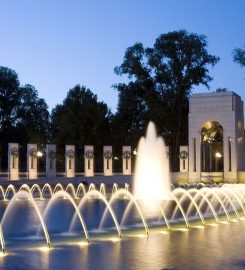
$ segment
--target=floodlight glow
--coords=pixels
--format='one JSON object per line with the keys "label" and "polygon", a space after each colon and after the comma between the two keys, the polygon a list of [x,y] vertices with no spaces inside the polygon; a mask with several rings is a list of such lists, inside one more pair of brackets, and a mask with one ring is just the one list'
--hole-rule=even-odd
{"label": "floodlight glow", "polygon": [[38,157],[42,157],[43,155],[44,154],[40,151],[38,151],[37,154]]}
{"label": "floodlight glow", "polygon": [[216,158],[221,158],[222,156],[222,154],[218,152],[216,152],[215,155]]}

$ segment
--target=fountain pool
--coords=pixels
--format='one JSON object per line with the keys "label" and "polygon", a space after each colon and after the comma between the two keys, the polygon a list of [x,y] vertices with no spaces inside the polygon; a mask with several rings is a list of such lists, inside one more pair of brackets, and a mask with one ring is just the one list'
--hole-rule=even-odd
{"label": "fountain pool", "polygon": [[[43,185],[34,184],[30,185],[24,184],[18,188],[14,185],[0,186],[0,216],[1,220],[0,235],[1,252],[0,261],[0,268],[23,269],[105,269],[220,269],[221,264],[223,269],[243,269],[242,248],[245,242],[242,237],[245,232],[245,185],[240,184],[232,185],[223,184],[219,186],[199,184],[195,185],[174,186],[170,184],[167,156],[164,142],[157,137],[154,125],[150,123],[147,131],[146,138],[142,138],[139,143],[136,169],[133,187],[128,184],[121,186],[115,184],[106,186],[103,182],[99,185],[91,184],[87,186],[83,184],[75,185],[71,183],[51,185],[47,183]],[[222,259],[226,255],[226,264],[222,264]],[[237,241],[230,245],[231,240]]]}

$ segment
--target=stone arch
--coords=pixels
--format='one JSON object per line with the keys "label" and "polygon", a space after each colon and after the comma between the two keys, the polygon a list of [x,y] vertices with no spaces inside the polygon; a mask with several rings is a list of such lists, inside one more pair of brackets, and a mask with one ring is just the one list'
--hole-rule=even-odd
{"label": "stone arch", "polygon": [[219,121],[213,120],[208,120],[204,122],[203,122],[200,129],[201,141],[201,159],[200,157],[201,163],[201,171],[204,172],[223,172],[224,168],[224,130],[223,126]]}
{"label": "stone arch", "polygon": [[[189,136],[188,140],[189,144],[188,155],[189,153],[189,179],[191,183],[194,183],[205,180],[209,181],[213,180],[216,182],[224,181],[225,182],[231,182],[244,181],[245,177],[243,173],[245,170],[245,153],[244,149],[245,145],[244,136],[244,128],[243,103],[240,96],[233,92],[229,91],[225,92],[196,93],[191,96],[189,104],[189,114],[188,118],[189,124]],[[211,172],[203,172],[201,156],[201,132],[202,128],[208,121],[220,123],[223,128],[223,171],[215,171],[215,164],[212,165]]]}

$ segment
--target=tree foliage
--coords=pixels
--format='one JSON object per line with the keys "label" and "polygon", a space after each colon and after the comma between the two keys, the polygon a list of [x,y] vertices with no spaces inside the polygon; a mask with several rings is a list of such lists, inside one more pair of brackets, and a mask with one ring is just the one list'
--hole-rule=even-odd
{"label": "tree foliage", "polygon": [[[102,147],[107,144],[111,144],[111,140],[110,123],[111,113],[106,104],[97,100],[97,96],[84,86],[77,85],[68,91],[67,95],[62,104],[57,105],[52,111],[51,115],[52,129],[52,141],[63,149],[65,144],[71,144],[76,146],[76,169],[79,171],[83,171],[83,157],[84,145],[94,145],[96,158],[95,170],[102,171]],[[62,163],[62,158],[57,158],[58,165]],[[65,153],[63,152],[58,153],[58,157],[62,157]]]}
{"label": "tree foliage", "polygon": [[245,67],[245,50],[244,50],[240,48],[235,48],[233,51],[233,60],[237,63],[244,67]]}
{"label": "tree foliage", "polygon": [[28,142],[33,143],[47,143],[49,139],[50,135],[50,116],[48,111],[48,107],[44,99],[38,97],[38,93],[36,89],[31,85],[28,84],[20,88],[21,93],[20,100],[20,105],[17,110],[17,122],[16,126],[18,133],[22,135],[22,142],[28,137]]}
{"label": "tree foliage", "polygon": [[46,102],[38,97],[38,91],[31,85],[20,86],[20,85],[17,73],[12,69],[5,67],[0,67],[0,138],[1,142],[17,141],[20,143],[30,143],[28,142],[42,143],[47,142],[49,130],[49,114]]}
{"label": "tree foliage", "polygon": [[[145,128],[148,121],[151,120],[155,122],[158,128],[160,134],[166,138],[171,147],[172,166],[176,164],[174,161],[178,155],[179,144],[187,143],[188,121],[188,98],[194,86],[201,84],[207,87],[212,79],[209,75],[208,66],[213,66],[218,62],[219,58],[208,53],[207,48],[207,41],[205,36],[191,33],[182,30],[160,35],[156,40],[152,48],[144,48],[142,43],[137,43],[130,47],[126,50],[123,62],[120,66],[115,68],[115,73],[119,75],[128,75],[129,83],[119,84],[115,86],[119,94],[118,111],[114,119],[118,126],[123,127],[124,137],[127,138],[126,133],[128,133],[131,141],[135,142],[139,138],[135,138],[138,134],[142,133]],[[172,169],[177,169],[176,166]]]}
{"label": "tree foliage", "polygon": [[97,96],[84,86],[77,85],[70,90],[62,104],[56,106],[52,111],[51,119],[54,132],[53,135],[53,141],[58,144],[74,144],[81,149],[86,144],[97,145],[101,147],[102,145],[110,142],[110,119],[111,115],[110,111],[105,103],[97,101]]}
{"label": "tree foliage", "polygon": [[15,127],[17,119],[17,109],[20,104],[20,99],[19,97],[21,93],[19,86],[19,81],[17,73],[13,70],[9,68],[5,67],[0,67],[0,139],[5,142],[9,137],[10,141],[12,138],[10,137],[14,127]]}

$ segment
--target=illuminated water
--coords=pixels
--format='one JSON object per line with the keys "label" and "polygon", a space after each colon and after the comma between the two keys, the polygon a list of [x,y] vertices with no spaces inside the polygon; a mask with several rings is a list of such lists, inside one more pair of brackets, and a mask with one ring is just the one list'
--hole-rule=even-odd
{"label": "illuminated water", "polygon": [[[44,246],[45,242],[43,238],[38,240],[36,238],[36,230],[39,228],[37,216],[31,207],[27,207],[26,202],[20,202],[13,218],[9,221],[5,231],[8,248],[8,255],[4,257],[0,257],[0,269],[38,270],[55,269],[94,269],[92,270],[103,269],[107,270],[114,269],[133,270],[142,269],[146,270],[163,269],[221,269],[225,270],[245,268],[244,250],[245,240],[245,221],[241,219],[238,223],[222,224],[215,226],[208,226],[204,229],[193,229],[184,232],[180,231],[173,231],[171,235],[167,234],[162,234],[158,231],[152,231],[147,239],[136,231],[130,236],[124,236],[123,240],[116,242],[116,232],[113,232],[109,235],[93,239],[89,245],[78,235],[71,237],[61,232],[67,231],[68,225],[66,221],[68,216],[72,216],[72,211],[65,199],[57,204],[50,219],[47,223],[50,230],[50,236],[54,243],[53,248],[48,252],[42,251],[36,247]],[[94,215],[88,222],[88,226],[96,228],[103,210],[103,204],[98,201],[93,203],[92,200],[88,205],[86,211],[87,218],[96,211],[98,216]],[[46,205],[47,201],[38,201],[39,208],[42,209]]]}
{"label": "illuminated water", "polygon": [[207,187],[202,185],[190,186],[183,188],[170,186],[169,175],[169,166],[164,143],[162,139],[157,137],[154,125],[150,123],[147,130],[146,138],[142,138],[139,142],[136,170],[132,194],[129,185],[120,188],[117,184],[110,186],[90,184],[86,189],[83,184],[76,186],[70,184],[64,185],[58,184],[52,187],[48,184],[41,186],[35,184],[31,186],[23,185],[17,189],[11,185],[4,188],[0,186],[0,216],[1,220],[0,237],[3,253],[0,253],[0,269],[23,269],[27,270],[40,269],[140,269],[245,269],[245,263],[243,249],[245,242],[245,185],[230,185]]}
{"label": "illuminated water", "polygon": [[142,137],[139,142],[137,150],[137,154],[136,167],[134,177],[133,189],[133,193],[136,199],[147,200],[164,200],[169,199],[170,184],[169,165],[169,160],[166,149],[165,144],[162,138],[157,136],[156,129],[154,123],[150,122],[147,128],[146,137]]}

